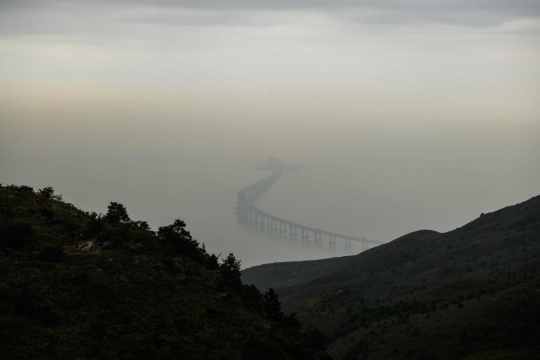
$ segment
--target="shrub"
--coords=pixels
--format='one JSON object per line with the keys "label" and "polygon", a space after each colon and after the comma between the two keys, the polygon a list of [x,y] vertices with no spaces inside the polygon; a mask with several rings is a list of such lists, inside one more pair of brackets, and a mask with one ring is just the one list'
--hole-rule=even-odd
{"label": "shrub", "polygon": [[64,259],[65,255],[62,246],[56,245],[46,245],[46,246],[42,248],[40,252],[38,257],[40,260],[54,262],[60,262]]}
{"label": "shrub", "polygon": [[11,247],[20,248],[29,246],[32,242],[33,238],[33,231],[31,223],[23,220],[14,220],[7,225],[4,231],[5,235],[2,247]]}

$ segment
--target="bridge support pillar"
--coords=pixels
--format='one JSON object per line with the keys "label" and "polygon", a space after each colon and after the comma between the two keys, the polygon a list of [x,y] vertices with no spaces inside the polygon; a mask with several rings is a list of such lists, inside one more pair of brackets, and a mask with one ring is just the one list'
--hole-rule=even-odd
{"label": "bridge support pillar", "polygon": [[331,235],[329,235],[329,246],[330,248],[334,248],[336,247],[336,243],[335,236]]}
{"label": "bridge support pillar", "polygon": [[346,241],[345,249],[348,251],[350,251],[352,246],[351,241],[351,240],[347,238],[345,239]]}

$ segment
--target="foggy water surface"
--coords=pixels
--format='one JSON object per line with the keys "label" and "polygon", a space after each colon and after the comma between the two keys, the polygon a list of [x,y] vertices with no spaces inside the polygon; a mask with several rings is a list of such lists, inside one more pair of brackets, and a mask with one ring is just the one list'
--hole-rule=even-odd
{"label": "foggy water surface", "polygon": [[[531,147],[503,149],[498,153],[482,146],[464,149],[462,145],[426,144],[407,145],[364,142],[320,153],[310,158],[288,159],[288,163],[308,167],[294,171],[285,171],[277,182],[255,202],[255,206],[276,216],[308,226],[348,235],[386,242],[412,231],[423,229],[448,231],[475,219],[482,212],[491,211],[526,200],[540,192],[537,180],[540,171],[535,162]],[[132,219],[148,221],[154,230],[179,218],[185,221],[194,238],[206,244],[208,252],[219,254],[234,253],[245,267],[271,262],[316,259],[359,253],[361,246],[353,242],[352,252],[346,252],[339,238],[336,250],[328,249],[328,239],[323,237],[322,247],[309,246],[268,235],[242,225],[234,212],[239,190],[265,177],[271,173],[252,169],[259,159],[185,153],[86,153],[55,155],[4,154],[0,156],[2,167],[0,182],[30,185],[36,189],[51,185],[68,201],[84,210],[105,213],[109,202],[116,201],[125,205]],[[464,151],[461,158],[457,148]]]}

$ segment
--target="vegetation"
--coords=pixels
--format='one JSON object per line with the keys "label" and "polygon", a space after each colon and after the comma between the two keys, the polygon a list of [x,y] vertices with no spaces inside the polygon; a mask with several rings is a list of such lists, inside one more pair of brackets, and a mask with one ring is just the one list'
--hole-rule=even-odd
{"label": "vegetation", "polygon": [[540,352],[540,330],[537,325],[540,320],[540,200],[538,196],[525,202],[481,216],[468,224],[448,233],[423,230],[406,235],[389,243],[351,257],[305,262],[263,265],[243,272],[243,281],[275,287],[288,312],[295,312],[308,329],[318,329],[324,333],[328,353],[337,359],[378,359],[399,358],[422,359],[537,359]]}
{"label": "vegetation", "polygon": [[536,359],[540,350],[540,330],[536,325],[540,320],[539,277],[517,277],[513,274],[495,274],[486,276],[457,280],[426,290],[388,300],[368,300],[346,294],[329,293],[293,306],[289,309],[298,312],[298,317],[310,327],[321,329],[326,335],[329,354],[340,359],[377,359],[400,358],[423,359],[489,358],[498,359]]}
{"label": "vegetation", "polygon": [[0,186],[0,353],[3,359],[321,359],[328,359],[321,346],[322,333],[317,330],[302,332],[302,325],[293,314],[285,315],[275,292],[271,288],[265,295],[253,286],[243,285],[240,279],[240,262],[231,254],[221,261],[217,255],[207,253],[204,246],[192,237],[183,221],[175,220],[173,224],[152,231],[146,222],[131,220],[123,204],[111,202],[105,215],[85,212],[67,203],[49,187],[34,192],[29,186]]}

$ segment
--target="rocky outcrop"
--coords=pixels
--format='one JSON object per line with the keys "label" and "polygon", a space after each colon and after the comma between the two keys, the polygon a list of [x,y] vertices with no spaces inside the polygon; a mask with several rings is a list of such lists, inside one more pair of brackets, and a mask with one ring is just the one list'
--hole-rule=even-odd
{"label": "rocky outcrop", "polygon": [[102,249],[97,242],[93,241],[88,241],[83,243],[78,246],[78,250],[82,252],[98,252],[102,250]]}

